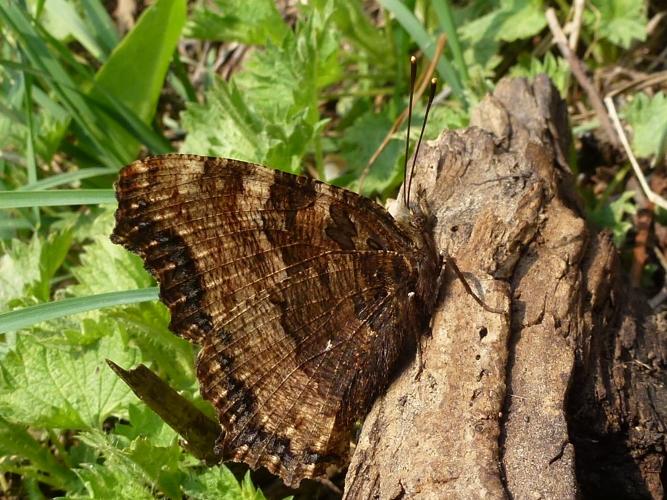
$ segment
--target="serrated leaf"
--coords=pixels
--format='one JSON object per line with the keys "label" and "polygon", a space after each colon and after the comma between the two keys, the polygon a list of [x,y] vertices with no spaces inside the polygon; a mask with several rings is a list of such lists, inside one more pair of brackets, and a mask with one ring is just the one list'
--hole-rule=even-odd
{"label": "serrated leaf", "polygon": [[635,155],[639,157],[649,157],[653,156],[662,157],[667,152],[667,95],[660,92],[651,97],[643,93],[636,94],[633,99],[624,109],[624,114],[633,131],[632,148]]}
{"label": "serrated leaf", "polygon": [[180,485],[185,476],[179,467],[179,461],[182,454],[182,449],[178,446],[176,438],[169,446],[156,446],[147,437],[139,437],[132,442],[130,447],[125,450],[127,457],[135,463],[140,466],[146,476],[169,498],[176,498],[180,497]]}
{"label": "serrated leaf", "polygon": [[192,473],[189,478],[185,481],[183,489],[187,496],[201,500],[235,500],[239,499],[248,500],[262,500],[266,499],[261,490],[255,488],[252,484],[248,473],[241,484],[236,479],[234,475],[224,465],[214,467],[208,468],[198,474]]}
{"label": "serrated leaf", "polygon": [[51,281],[62,264],[72,244],[72,232],[67,229],[63,231],[52,231],[45,239],[36,235],[27,243],[12,239],[11,244],[0,258],[0,311],[7,310],[11,300],[21,297],[25,299],[35,299],[43,302],[48,301],[50,297]]}
{"label": "serrated leaf", "polygon": [[109,358],[122,365],[131,365],[139,361],[139,353],[136,349],[125,345],[115,324],[109,321],[96,324],[100,332],[99,340],[83,345],[60,344],[48,339],[41,339],[35,335],[18,335],[14,348],[5,355],[0,372],[0,408],[6,417],[35,427],[79,429],[101,428],[105,419],[116,412],[124,413],[124,409],[134,397],[130,390],[106,365],[105,360]]}
{"label": "serrated leaf", "polygon": [[627,220],[625,216],[635,214],[637,210],[636,205],[631,201],[634,196],[634,192],[628,191],[623,193],[611,202],[607,201],[603,202],[593,211],[589,215],[591,220],[600,227],[610,229],[613,234],[613,238],[616,246],[620,248],[624,242],[628,232],[632,227],[632,223]]}
{"label": "serrated leaf", "polygon": [[[387,131],[392,127],[392,120],[385,114],[368,112],[358,118],[352,126],[347,128],[341,142],[341,154],[346,160],[351,170],[350,177],[356,180],[349,185],[353,189],[358,188],[358,180],[368,161],[385,138]],[[396,186],[402,178],[401,151],[405,144],[398,136],[390,141],[368,172],[363,188],[363,194],[367,196],[384,192],[388,188]],[[334,181],[337,185],[341,182]]]}
{"label": "serrated leaf", "polygon": [[246,62],[243,71],[236,74],[230,84],[220,81],[206,94],[206,104],[191,104],[183,115],[183,126],[189,132],[181,151],[186,152],[231,157],[268,165],[288,171],[297,172],[302,168],[301,160],[318,136],[322,126],[318,110],[318,90],[338,80],[341,75],[341,67],[337,60],[338,45],[335,33],[328,28],[333,8],[329,1],[325,7],[313,8],[307,22],[298,24],[295,35],[289,32],[280,46],[269,44],[264,50],[255,52]]}
{"label": "serrated leaf", "polygon": [[141,471],[138,466],[118,465],[107,462],[103,464],[85,464],[80,468],[74,470],[84,485],[87,495],[68,495],[69,498],[111,498],[141,500],[154,500],[155,497],[151,488],[144,483],[141,478]]}
{"label": "serrated leaf", "polygon": [[78,229],[78,237],[90,240],[80,258],[81,265],[72,267],[71,271],[78,283],[67,288],[67,294],[77,296],[83,296],[115,291],[153,286],[154,282],[143,266],[142,260],[135,255],[125,250],[122,246],[112,243],[109,238],[114,224],[113,212],[109,209],[100,215],[89,225]]}
{"label": "serrated leaf", "polygon": [[0,310],[7,310],[9,301],[15,298],[22,296],[24,290],[27,285],[39,279],[40,275],[39,268],[42,246],[42,240],[36,236],[27,243],[16,240],[11,240],[11,246],[3,248],[4,253],[0,258]]}
{"label": "serrated leaf", "polygon": [[[539,33],[546,25],[542,0],[503,0],[497,8],[482,16],[468,22],[460,28],[461,38],[464,48],[464,58],[469,65],[481,67],[483,76],[491,76],[490,72],[502,59],[498,56],[499,42],[510,42],[531,37]],[[472,68],[473,73],[480,72]]]}
{"label": "serrated leaf", "polygon": [[128,306],[109,312],[109,317],[117,320],[125,333],[141,351],[144,359],[150,360],[156,370],[160,375],[164,375],[179,390],[194,394],[198,392],[194,368],[195,364],[194,356],[195,350],[194,346],[187,341],[177,336],[168,329],[169,313],[166,307],[160,302],[154,302]]}
{"label": "serrated leaf", "polygon": [[640,0],[593,0],[586,3],[587,7],[584,13],[584,24],[602,37],[623,48],[629,48],[634,40],[644,41],[646,37],[646,3]]}
{"label": "serrated leaf", "polygon": [[129,424],[121,423],[115,425],[114,432],[115,434],[126,437],[130,441],[140,437],[148,438],[155,446],[167,446],[171,444],[178,438],[178,434],[166,424],[157,414],[144,404],[129,404],[128,411]]}
{"label": "serrated leaf", "polygon": [[566,60],[562,58],[553,56],[551,53],[547,53],[542,60],[536,58],[525,54],[519,55],[518,64],[511,69],[510,73],[512,76],[533,78],[540,74],[546,74],[558,88],[560,94],[564,99],[567,95],[567,90],[569,86],[570,78],[570,67]]}
{"label": "serrated leaf", "polygon": [[205,4],[199,4],[192,13],[186,31],[186,36],[208,40],[227,41],[236,41],[240,43],[251,45],[263,45],[269,42],[279,45],[289,30],[277,9],[274,0],[253,0],[249,2],[245,0],[214,0]]}

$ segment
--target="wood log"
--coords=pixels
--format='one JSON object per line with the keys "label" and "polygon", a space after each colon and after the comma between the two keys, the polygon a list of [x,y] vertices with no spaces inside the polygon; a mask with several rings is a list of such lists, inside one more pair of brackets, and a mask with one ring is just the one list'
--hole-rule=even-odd
{"label": "wood log", "polygon": [[667,341],[665,316],[652,311],[638,290],[630,289],[609,234],[589,228],[574,189],[575,179],[568,164],[571,140],[565,104],[545,76],[530,82],[524,79],[504,79],[473,113],[469,129],[447,132],[421,148],[413,185],[422,191],[437,217],[436,239],[439,249],[456,261],[474,292],[490,307],[503,309],[504,314],[491,313],[479,306],[452,272],[448,274],[432,324],[432,334],[422,340],[421,361],[415,357],[399,374],[365,419],[345,483],[344,498],[564,498],[587,497],[662,498],[664,493],[667,404]]}

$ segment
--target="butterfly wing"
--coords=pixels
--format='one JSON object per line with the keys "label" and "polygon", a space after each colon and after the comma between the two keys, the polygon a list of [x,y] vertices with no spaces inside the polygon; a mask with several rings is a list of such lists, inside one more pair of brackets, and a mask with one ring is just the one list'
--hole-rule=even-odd
{"label": "butterfly wing", "polygon": [[263,465],[294,487],[302,478],[322,475],[329,465],[341,466],[347,461],[350,423],[366,413],[375,396],[384,389],[400,354],[423,326],[414,307],[413,291],[418,277],[415,244],[386,211],[373,202],[348,191],[305,178],[238,161],[187,155],[169,155],[136,162],[122,170],[117,186],[118,207],[112,240],[139,254],[159,282],[161,298],[171,310],[171,330],[201,345],[197,370],[203,396],[214,404],[224,431],[218,443],[224,458],[247,462],[253,467]]}

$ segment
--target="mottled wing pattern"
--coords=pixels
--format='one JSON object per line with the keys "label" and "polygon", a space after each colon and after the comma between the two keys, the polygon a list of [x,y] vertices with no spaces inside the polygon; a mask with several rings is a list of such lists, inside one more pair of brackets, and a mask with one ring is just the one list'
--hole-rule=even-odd
{"label": "mottled wing pattern", "polygon": [[124,168],[117,185],[118,208],[112,240],[139,254],[159,282],[161,297],[171,311],[171,330],[201,345],[197,369],[203,396],[214,404],[224,431],[218,443],[224,458],[243,461],[254,467],[261,465],[280,475],[288,485],[297,486],[302,478],[322,475],[329,465],[341,466],[347,461],[350,423],[365,414],[376,395],[385,388],[401,350],[414,341],[418,320],[406,309],[417,278],[414,244],[383,208],[348,191],[305,178],[238,161],[187,155],[169,155],[138,161]]}

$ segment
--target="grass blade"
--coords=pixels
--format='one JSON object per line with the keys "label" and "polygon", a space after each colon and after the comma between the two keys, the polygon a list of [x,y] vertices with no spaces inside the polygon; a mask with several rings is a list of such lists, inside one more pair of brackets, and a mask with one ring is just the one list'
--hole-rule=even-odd
{"label": "grass blade", "polygon": [[123,164],[122,157],[105,138],[105,134],[98,124],[100,120],[83,99],[76,93],[67,88],[77,87],[63,66],[55,57],[44,41],[47,35],[37,30],[27,12],[22,9],[17,2],[4,3],[0,2],[0,20],[6,28],[11,30],[32,65],[52,77],[53,81],[64,82],[69,86],[53,85],[52,89],[69,114],[80,126],[87,139],[93,143],[100,157],[100,161],[109,166]]}
{"label": "grass blade", "polygon": [[115,204],[116,202],[114,190],[109,189],[76,189],[72,190],[34,191],[4,191],[0,192],[0,209],[53,206],[62,206],[92,204]]}
{"label": "grass blade", "polygon": [[[425,55],[430,58],[434,57],[435,47],[435,40],[431,38],[419,21],[409,9],[399,0],[379,0],[379,3],[392,13],[401,25],[417,44]],[[456,72],[450,63],[442,56],[437,64],[438,72],[443,79],[451,86],[453,92],[460,99],[464,101],[463,89]]]}
{"label": "grass blade", "polygon": [[93,310],[109,307],[158,300],[159,296],[159,289],[155,287],[107,293],[67,299],[32,306],[0,314],[0,333],[22,329],[38,323]]}
{"label": "grass blade", "polygon": [[433,0],[432,4],[440,22],[441,29],[447,36],[448,44],[459,72],[460,79],[465,83],[469,82],[469,76],[465,62],[463,58],[463,53],[453,17],[451,6],[449,0]]}
{"label": "grass blade", "polygon": [[104,167],[93,167],[55,175],[27,184],[18,188],[18,191],[34,191],[46,189],[68,184],[81,180],[94,177],[106,175],[116,175],[118,170]]}

